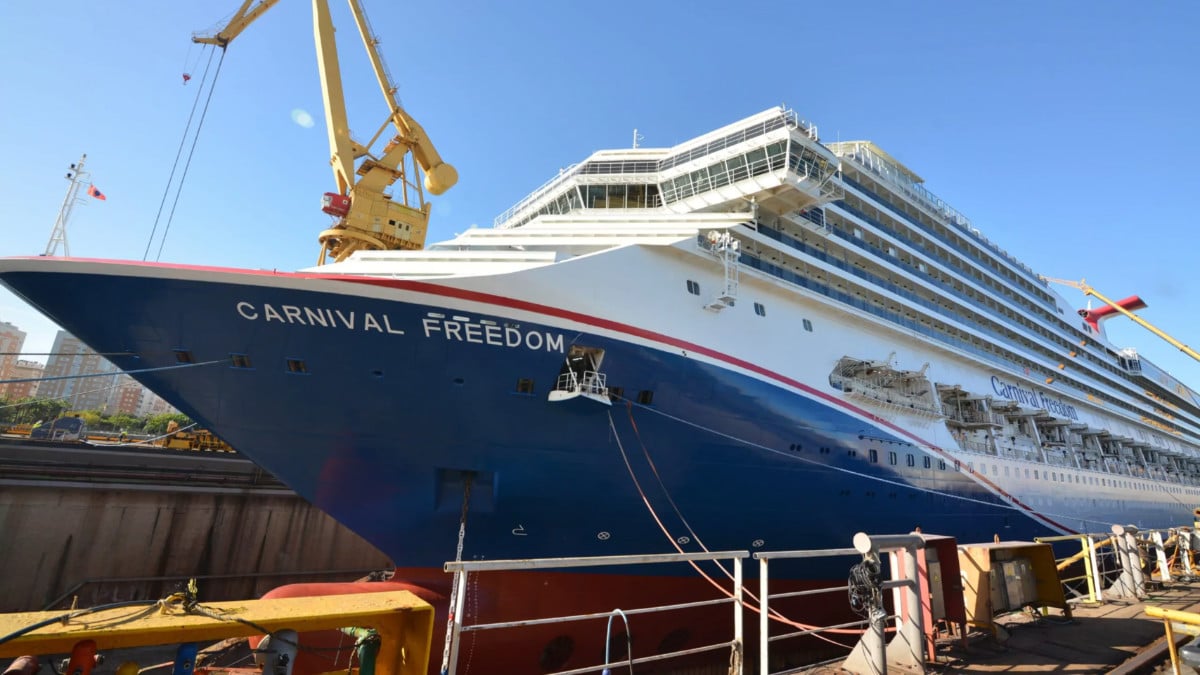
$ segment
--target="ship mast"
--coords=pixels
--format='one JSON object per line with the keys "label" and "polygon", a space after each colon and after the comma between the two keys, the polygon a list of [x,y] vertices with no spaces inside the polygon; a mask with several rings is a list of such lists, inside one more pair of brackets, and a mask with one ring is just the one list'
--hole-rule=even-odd
{"label": "ship mast", "polygon": [[67,238],[66,226],[74,206],[77,201],[80,187],[87,182],[89,174],[83,170],[86,157],[85,152],[76,164],[71,164],[65,177],[70,181],[67,193],[59,213],[43,256],[52,256],[56,254],[59,244],[61,243],[64,255],[70,257],[69,245]]}

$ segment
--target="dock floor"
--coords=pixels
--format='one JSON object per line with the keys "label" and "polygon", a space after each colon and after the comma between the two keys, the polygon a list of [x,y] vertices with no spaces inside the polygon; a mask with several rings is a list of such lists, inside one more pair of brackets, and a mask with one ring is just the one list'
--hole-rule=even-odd
{"label": "dock floor", "polygon": [[[1076,605],[1072,610],[1073,618],[1067,622],[1058,610],[1051,610],[1051,616],[1037,620],[1027,614],[1016,614],[1000,617],[999,622],[1008,632],[1007,639],[971,639],[965,650],[958,641],[945,645],[938,655],[947,662],[936,668],[941,672],[970,673],[1107,673],[1119,669],[1128,672],[1147,672],[1170,657],[1165,648],[1163,621],[1145,616],[1142,608],[1147,604],[1184,611],[1200,612],[1200,582],[1185,583],[1175,582],[1166,588],[1150,591],[1143,602],[1111,601],[1098,605]],[[1146,658],[1147,664],[1129,662],[1154,647],[1156,642],[1163,644],[1160,658]]]}

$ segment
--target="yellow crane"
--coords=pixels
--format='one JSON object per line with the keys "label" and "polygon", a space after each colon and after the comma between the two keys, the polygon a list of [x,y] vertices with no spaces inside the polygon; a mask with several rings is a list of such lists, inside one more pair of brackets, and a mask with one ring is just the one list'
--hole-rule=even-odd
{"label": "yellow crane", "polygon": [[1052,278],[1042,276],[1043,280],[1050,282],[1077,288],[1085,294],[1096,298],[1150,331],[1194,359],[1200,362],[1200,356],[1197,352],[1146,321],[1121,305],[1098,292],[1083,280],[1075,281]]}
{"label": "yellow crane", "polygon": [[[424,174],[424,190],[439,196],[458,182],[457,170],[443,161],[421,126],[397,103],[396,88],[390,80],[359,0],[348,2],[387,105],[389,114],[370,141],[363,145],[350,137],[332,21],[327,0],[313,0],[314,33],[336,191],[325,194],[322,211],[339,218],[334,226],[321,232],[319,264],[343,260],[356,250],[422,249],[427,233],[430,209],[417,176],[417,166]],[[214,35],[193,37],[194,42],[225,47],[279,0],[246,0],[225,26]],[[369,150],[391,124],[397,132],[377,156]],[[407,165],[410,154],[413,160],[411,176]],[[399,181],[395,194],[388,191]]]}

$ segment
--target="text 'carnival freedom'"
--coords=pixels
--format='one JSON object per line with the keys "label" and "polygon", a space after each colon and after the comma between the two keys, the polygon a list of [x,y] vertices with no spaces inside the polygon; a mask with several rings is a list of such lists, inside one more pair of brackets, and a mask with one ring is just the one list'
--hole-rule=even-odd
{"label": "text 'carnival freedom'", "polygon": [[[382,333],[396,335],[405,335],[405,330],[396,327],[389,314],[291,305],[256,304],[242,300],[236,304],[236,312],[246,320]],[[490,321],[477,323],[466,317],[455,316],[452,320],[435,315],[421,320],[425,338],[440,336],[447,340],[512,348],[522,347],[534,351],[565,353],[565,341],[563,334],[534,330],[525,330],[509,325],[502,326]]]}
{"label": "text 'carnival freedom'", "polygon": [[1041,408],[1054,413],[1079,421],[1078,413],[1074,407],[1058,399],[1050,398],[1043,392],[1030,389],[1025,389],[1015,384],[1007,383],[995,376],[991,376],[991,384],[996,394],[1019,403]]}

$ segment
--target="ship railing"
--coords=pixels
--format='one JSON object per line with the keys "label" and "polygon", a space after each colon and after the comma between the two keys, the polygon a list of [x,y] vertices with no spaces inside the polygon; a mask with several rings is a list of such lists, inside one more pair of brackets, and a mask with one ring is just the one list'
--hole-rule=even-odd
{"label": "ship railing", "polygon": [[[907,643],[906,653],[899,660],[911,660],[910,666],[924,667],[926,640],[923,634],[922,607],[918,577],[928,573],[920,568],[916,551],[925,546],[925,539],[918,533],[899,535],[869,535],[859,531],[853,538],[854,548],[757,552],[753,556],[759,562],[759,675],[770,675],[770,649],[772,643],[828,632],[845,633],[864,626],[860,647],[864,647],[863,654],[881,654],[884,650],[884,626],[887,621],[900,619],[897,639]],[[878,570],[907,570],[901,577],[879,582],[879,592],[892,590],[895,613],[887,613],[883,607],[864,607],[860,613],[869,618],[825,626],[810,626],[788,619],[777,610],[771,610],[771,602],[830,593],[853,593],[864,590],[846,585],[824,588],[771,593],[771,565],[772,561],[805,560],[856,555],[864,565],[871,560]],[[861,651],[856,647],[842,668],[851,672],[865,672],[854,666],[868,666],[851,662]],[[799,630],[772,635],[770,629],[773,621]],[[892,558],[891,565],[880,564],[879,555],[886,553]],[[889,652],[889,656],[900,656],[899,652]],[[798,671],[790,669],[779,673]]]}
{"label": "ship railing", "polygon": [[[1055,559],[1060,582],[1063,586],[1069,601],[1085,602],[1091,604],[1098,604],[1103,602],[1102,592],[1106,581],[1100,563],[1101,559],[1097,553],[1099,549],[1112,546],[1112,539],[1101,535],[1083,534],[1034,538],[1037,543],[1053,543],[1079,542],[1080,551]],[[1075,571],[1082,572],[1073,576],[1063,576]]]}
{"label": "ship railing", "polygon": [[[737,663],[736,673],[740,675],[744,652],[743,617],[743,560],[749,556],[748,551],[722,551],[718,552],[507,560],[446,562],[445,571],[454,574],[454,598],[446,668],[441,671],[455,675],[462,633],[517,629],[534,626],[554,625],[566,622],[606,622],[611,630],[613,619],[619,615],[622,622],[621,629],[631,635],[630,617],[680,611],[709,606],[730,605],[733,616],[733,634],[730,640],[636,658],[628,651],[624,659],[581,668],[553,672],[546,675],[581,675],[617,669],[720,650],[731,650],[731,663]],[[463,612],[468,591],[468,574],[489,572],[549,570],[627,566],[662,565],[685,563],[693,564],[709,560],[725,569],[724,562],[732,563],[732,591],[724,591],[724,597],[691,602],[640,607],[553,617],[531,618],[471,624],[464,622]]]}
{"label": "ship railing", "polygon": [[555,391],[564,391],[607,396],[608,392],[606,384],[606,374],[588,369],[581,374],[571,371],[560,374],[555,385]]}

